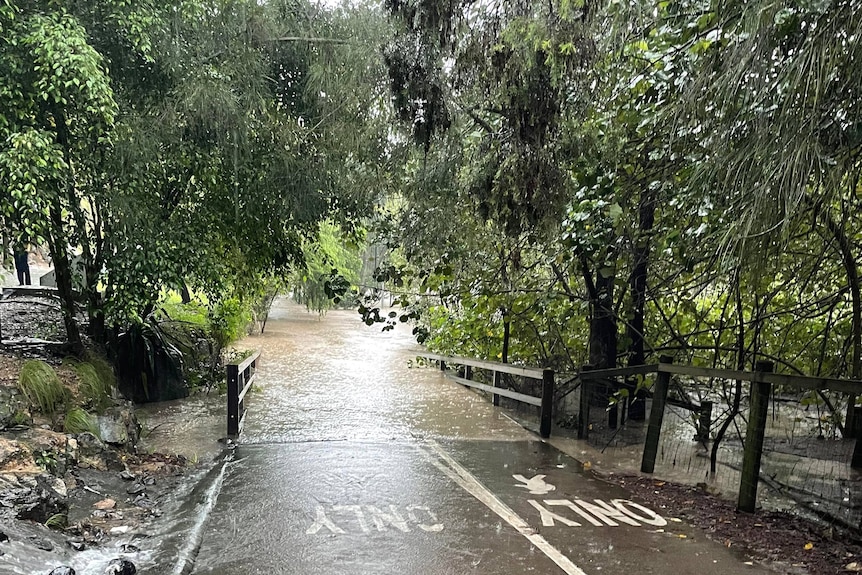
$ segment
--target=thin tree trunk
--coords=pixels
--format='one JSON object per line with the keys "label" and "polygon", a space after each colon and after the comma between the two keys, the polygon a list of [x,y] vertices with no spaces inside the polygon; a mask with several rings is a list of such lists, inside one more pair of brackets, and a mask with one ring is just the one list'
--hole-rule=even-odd
{"label": "thin tree trunk", "polygon": [[[854,257],[852,247],[844,229],[836,222],[822,205],[818,204],[814,208],[819,218],[823,223],[835,241],[847,278],[848,287],[851,295],[852,309],[852,330],[851,334],[852,348],[851,379],[862,379],[862,290],[860,290],[860,283],[858,267]],[[854,437],[854,411],[856,396],[851,394],[848,399],[844,428],[844,437]]]}
{"label": "thin tree trunk", "polygon": [[67,250],[67,242],[60,232],[65,228],[59,199],[55,199],[50,208],[51,230],[48,240],[51,257],[53,261],[58,292],[61,303],[62,314],[68,342],[74,353],[80,353],[83,348],[79,328],[76,317],[76,304],[74,298],[72,282],[72,272]]}
{"label": "thin tree trunk", "polygon": [[[650,234],[654,225],[655,211],[655,194],[651,191],[645,191],[641,193],[639,205],[639,231],[634,250],[634,264],[630,282],[630,288],[632,300],[633,316],[627,326],[627,334],[629,341],[627,365],[632,366],[643,365],[645,361],[645,353],[644,334],[646,295],[650,249]],[[632,394],[636,388],[636,382],[630,381],[626,383],[630,391],[628,415],[631,420],[644,420],[646,415],[645,403],[646,397],[645,390],[641,389]]]}
{"label": "thin tree trunk", "polygon": [[[710,473],[715,475],[717,467],[717,457],[719,446],[726,432],[740,411],[742,391],[742,380],[735,380],[734,394],[728,415],[716,434],[710,453]],[[745,367],[745,324],[741,288],[740,271],[737,267],[733,279],[736,303],[737,325],[737,356],[736,369],[742,371]]]}

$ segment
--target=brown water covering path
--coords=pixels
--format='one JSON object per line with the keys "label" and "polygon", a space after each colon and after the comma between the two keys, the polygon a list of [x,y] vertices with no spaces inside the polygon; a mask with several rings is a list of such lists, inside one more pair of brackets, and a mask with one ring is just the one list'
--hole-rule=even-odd
{"label": "brown water covering path", "polygon": [[193,573],[225,575],[263,573],[332,574],[544,574],[597,575],[603,573],[735,574],[764,572],[680,521],[628,500],[629,495],[583,471],[581,464],[511,421],[506,414],[472,392],[445,379],[435,370],[411,367],[415,345],[406,330],[385,333],[363,326],[354,312],[331,312],[321,319],[281,300],[274,310],[264,335],[248,338],[242,345],[262,349],[258,388],[249,398],[246,428],[235,453],[216,478],[206,515]]}

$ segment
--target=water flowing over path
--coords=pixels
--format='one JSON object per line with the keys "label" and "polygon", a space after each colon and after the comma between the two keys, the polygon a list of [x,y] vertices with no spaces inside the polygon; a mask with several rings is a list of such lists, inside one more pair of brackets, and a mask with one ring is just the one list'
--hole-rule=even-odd
{"label": "water flowing over path", "polygon": [[763,572],[673,517],[674,509],[651,509],[630,500],[628,494],[593,477],[581,464],[524,429],[478,395],[443,378],[437,370],[412,366],[414,345],[406,328],[385,333],[364,326],[354,312],[331,312],[321,319],[281,300],[274,309],[265,334],[247,339],[244,345],[262,349],[257,390],[250,396],[245,430],[231,457],[215,471],[204,520],[190,527],[173,572],[222,575],[261,574],[343,575],[352,574],[586,574],[619,573],[730,574]]}

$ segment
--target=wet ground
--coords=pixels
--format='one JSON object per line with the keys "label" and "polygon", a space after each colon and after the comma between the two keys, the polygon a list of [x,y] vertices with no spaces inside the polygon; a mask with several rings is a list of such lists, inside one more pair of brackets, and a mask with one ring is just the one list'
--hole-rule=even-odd
{"label": "wet ground", "polygon": [[[242,345],[262,349],[256,389],[249,398],[247,424],[238,446],[202,480],[173,525],[165,530],[160,550],[141,567],[144,573],[247,574],[262,573],[377,574],[535,573],[539,574],[660,573],[766,573],[679,520],[670,507],[659,513],[582,469],[584,465],[530,433],[478,395],[443,378],[436,370],[411,367],[414,345],[406,330],[385,333],[363,326],[354,312],[330,312],[324,319],[284,302],[278,302],[264,335],[248,338]],[[194,428],[218,428],[223,414],[212,398],[198,397],[194,402],[167,407],[176,413],[159,423],[165,412],[152,411],[148,420],[150,444],[176,445],[184,433],[186,456],[209,457],[220,448],[214,437],[168,424],[184,408],[202,414]]]}

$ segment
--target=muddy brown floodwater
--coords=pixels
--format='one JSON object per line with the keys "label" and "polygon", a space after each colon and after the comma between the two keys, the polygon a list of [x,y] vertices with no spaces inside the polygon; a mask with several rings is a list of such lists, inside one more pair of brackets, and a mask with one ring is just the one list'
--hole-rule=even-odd
{"label": "muddy brown floodwater", "polygon": [[[592,575],[603,573],[764,573],[763,568],[707,538],[666,509],[660,513],[583,469],[584,465],[528,431],[482,397],[442,377],[438,370],[414,366],[416,346],[406,328],[386,333],[363,325],[354,311],[335,311],[321,318],[281,299],[273,309],[265,334],[246,338],[239,347],[261,349],[255,389],[248,398],[245,429],[235,448],[226,453],[175,511],[176,518],[157,537],[162,544],[144,573],[235,575],[260,573],[311,574],[503,574],[518,573]],[[153,448],[171,447],[193,458],[223,454],[214,438],[224,434],[223,398],[203,396],[149,411],[147,440]]]}

